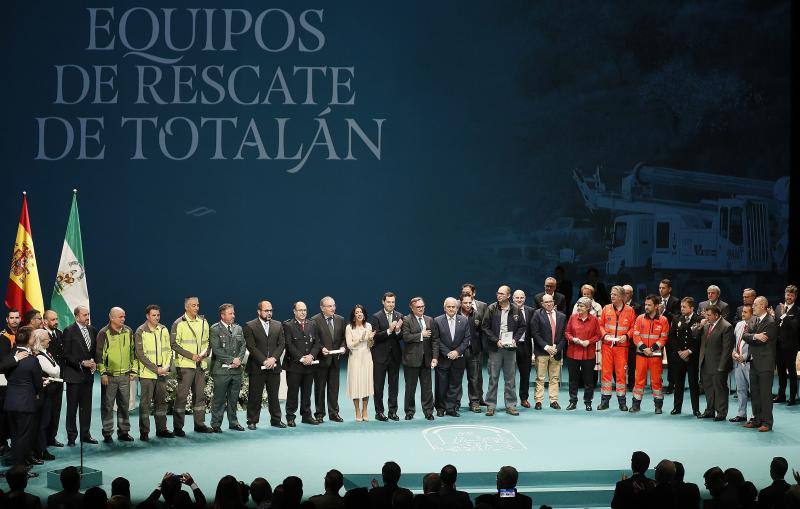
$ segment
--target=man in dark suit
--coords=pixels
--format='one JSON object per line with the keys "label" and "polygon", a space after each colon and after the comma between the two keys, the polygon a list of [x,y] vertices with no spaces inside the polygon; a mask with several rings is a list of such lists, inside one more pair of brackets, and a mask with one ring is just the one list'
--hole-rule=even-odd
{"label": "man in dark suit", "polygon": [[339,390],[340,361],[345,351],[345,321],[342,316],[335,314],[336,306],[333,298],[326,296],[320,300],[320,313],[311,318],[322,347],[318,365],[314,365],[315,418],[322,424],[326,411],[326,393],[327,395],[327,413],[330,420],[337,422],[344,422],[339,415],[339,407],[338,402]]}
{"label": "man in dark suit", "polygon": [[68,466],[62,470],[59,477],[62,487],[62,491],[50,495],[47,499],[47,505],[48,509],[80,509],[84,507],[83,499],[83,495],[80,491],[80,474],[76,466]]}
{"label": "man in dark suit", "polygon": [[375,509],[388,509],[392,507],[392,497],[397,490],[402,489],[398,485],[401,475],[401,468],[396,462],[390,461],[384,464],[382,468],[382,474],[383,486],[378,486],[377,480],[373,479],[371,483],[371,488],[369,492],[370,506]]}
{"label": "man in dark suit", "polygon": [[528,333],[529,323],[534,313],[534,308],[525,304],[526,296],[524,291],[518,289],[513,292],[512,297],[512,301],[520,310],[525,326],[525,331],[517,343],[516,358],[519,375],[519,392],[520,404],[525,408],[530,408],[529,398],[530,384],[530,375],[532,363],[533,349],[533,339]]}
{"label": "man in dark suit", "polygon": [[673,461],[675,468],[675,477],[673,481],[673,488],[675,508],[696,509],[700,509],[701,496],[697,484],[693,483],[688,483],[684,481],[685,473],[685,469],[682,463],[677,461]]}
{"label": "man in dark suit", "polygon": [[534,298],[535,302],[534,308],[537,309],[542,307],[542,299],[544,295],[551,295],[555,303],[555,308],[562,313],[566,313],[566,299],[564,295],[556,291],[557,285],[557,280],[553,277],[547,277],[544,283],[544,291],[536,294]]}
{"label": "man in dark suit", "polygon": [[427,420],[434,420],[433,411],[434,407],[431,376],[431,369],[435,368],[438,362],[439,345],[433,320],[430,316],[424,314],[425,304],[421,297],[413,297],[409,304],[412,313],[403,318],[401,330],[404,343],[403,356],[405,391],[404,411],[406,420],[412,420],[415,412],[415,396],[418,381],[420,385],[420,396],[423,412]]}
{"label": "man in dark suit", "polygon": [[[63,382],[51,382],[49,386],[51,409],[50,423],[47,430],[46,434],[47,446],[62,447],[64,444],[56,440],[62,407],[64,387]],[[59,366],[64,366],[64,356],[63,333],[58,327],[58,316],[56,312],[52,310],[46,310],[43,316],[43,324],[50,337],[50,342],[47,350],[51,355]]]}
{"label": "man in dark suit", "polygon": [[[673,322],[673,318],[680,313],[680,300],[672,294],[672,288],[670,279],[662,279],[659,284],[658,288],[661,301],[659,308],[659,313],[666,318],[670,326]],[[672,394],[674,390],[674,374],[673,362],[677,362],[676,356],[670,356],[670,350],[667,348],[663,354],[667,357],[668,367],[668,384],[664,392],[667,394]]]}
{"label": "man in dark suit", "polygon": [[771,462],[770,467],[770,476],[773,482],[768,486],[761,490],[758,495],[758,508],[784,508],[784,498],[786,493],[791,487],[784,479],[788,471],[788,463],[786,459],[782,457],[774,457]]}
{"label": "man in dark suit", "polygon": [[701,321],[701,317],[694,312],[695,302],[692,297],[684,297],[680,303],[680,313],[673,316],[673,320],[670,326],[669,337],[666,347],[669,354],[669,368],[673,373],[673,381],[675,385],[674,396],[674,406],[670,414],[675,415],[681,413],[687,374],[692,408],[694,416],[699,416],[699,341],[697,336],[699,327],[692,328]]}
{"label": "man in dark suit", "polygon": [[92,402],[92,392],[94,376],[97,366],[95,360],[97,331],[89,322],[89,309],[84,306],[77,306],[74,310],[75,322],[64,330],[63,340],[64,344],[64,364],[62,368],[62,377],[67,385],[67,409],[66,424],[68,445],[74,446],[79,433],[76,423],[76,417],[79,413],[80,422],[80,438],[81,442],[96,444],[97,442],[90,434]]}
{"label": "man in dark suit", "polygon": [[528,332],[534,343],[534,353],[536,357],[536,365],[535,410],[541,410],[544,393],[544,382],[545,376],[549,377],[549,404],[551,408],[558,410],[560,406],[558,402],[558,392],[560,376],[561,360],[566,347],[565,333],[567,320],[565,314],[554,309],[555,303],[552,295],[544,295],[541,301],[541,308],[535,311],[529,321]]}
{"label": "man in dark suit", "polygon": [[4,499],[0,495],[0,502],[2,502],[3,507],[7,507],[17,509],[41,509],[41,503],[38,497],[25,491],[28,482],[28,478],[31,474],[27,471],[26,467],[20,465],[16,465],[6,472],[6,477],[9,487],[9,492]]}
{"label": "man in dark suit", "polygon": [[777,395],[772,399],[774,403],[786,402],[786,386],[789,385],[789,398],[787,406],[796,406],[798,386],[796,367],[797,354],[800,347],[800,315],[795,304],[797,293],[797,286],[790,285],[785,288],[785,301],[777,306],[773,313],[778,325],[778,336],[776,358],[778,377],[779,382]]}
{"label": "man in dark suit", "polygon": [[439,491],[439,507],[454,509],[470,509],[474,506],[468,493],[456,489],[457,471],[455,466],[448,464],[441,469],[440,474],[441,487]]}
{"label": "man in dark suit", "polygon": [[483,494],[476,498],[475,502],[476,506],[481,506],[486,505],[493,508],[512,509],[531,509],[533,502],[531,498],[526,495],[518,493],[516,487],[518,480],[518,472],[513,466],[502,466],[498,472],[496,478],[496,482],[497,492]]}
{"label": "man in dark suit", "polygon": [[701,414],[700,418],[712,418],[716,421],[722,421],[727,417],[729,395],[727,382],[728,376],[733,367],[732,362],[732,354],[734,342],[733,335],[733,327],[728,321],[721,317],[721,313],[718,307],[711,305],[705,310],[706,316],[695,327],[695,331],[700,330],[700,343],[699,360],[700,372],[707,402],[705,411]]}
{"label": "man in dark suit", "polygon": [[715,285],[710,285],[707,289],[707,294],[708,300],[701,302],[698,307],[700,315],[704,315],[707,308],[712,305],[717,306],[720,311],[720,316],[727,320],[729,315],[729,305],[720,299],[721,289]]}
{"label": "man in dark suit", "polygon": [[273,308],[271,302],[265,300],[260,302],[257,307],[258,317],[246,323],[243,329],[246,345],[249,354],[246,367],[249,379],[249,385],[247,409],[247,428],[254,431],[260,419],[263,392],[266,387],[271,426],[285,429],[286,425],[281,420],[281,411],[278,398],[281,368],[281,360],[285,347],[284,330],[279,321],[273,319]]}
{"label": "man in dark suit", "polygon": [[765,297],[759,296],[754,300],[752,326],[742,337],[749,347],[750,363],[750,379],[751,401],[754,418],[743,426],[747,428],[757,428],[761,432],[767,432],[772,430],[774,424],[772,408],[772,388],[774,372],[776,365],[776,347],[778,335],[778,326],[774,319],[768,312],[768,302]]}
{"label": "man in dark suit", "polygon": [[293,306],[294,319],[286,320],[283,324],[287,355],[283,366],[286,371],[287,385],[286,414],[288,427],[295,427],[295,413],[298,408],[298,392],[300,392],[300,412],[303,423],[314,425],[320,424],[312,415],[310,406],[313,381],[313,363],[320,351],[321,347],[313,322],[307,320],[307,308],[304,302],[298,301]]}
{"label": "man in dark suit", "polygon": [[632,474],[631,477],[623,476],[622,480],[617,482],[611,504],[611,509],[630,509],[647,507],[647,502],[651,491],[655,486],[655,482],[646,476],[650,461],[649,456],[642,451],[637,451],[632,454],[631,463]]}
{"label": "man in dark suit", "polygon": [[500,375],[502,371],[504,381],[504,398],[507,413],[515,416],[520,414],[516,407],[517,400],[516,387],[516,354],[517,342],[525,332],[526,324],[519,309],[510,299],[511,289],[506,284],[497,289],[497,301],[488,306],[482,320],[482,333],[486,341],[486,350],[488,354],[488,371],[489,379],[486,397],[487,409],[486,416],[494,416],[497,402],[497,394]]}
{"label": "man in dark suit", "polygon": [[742,310],[745,305],[752,306],[753,302],[757,295],[756,290],[751,288],[747,288],[743,290],[742,299],[743,302],[742,305],[738,306],[736,310],[736,314],[733,323],[735,324],[742,320]]}
{"label": "man in dark suit", "polygon": [[483,400],[483,383],[482,370],[483,348],[481,327],[482,315],[473,305],[474,300],[470,293],[462,293],[459,314],[466,320],[470,330],[470,339],[469,346],[465,351],[468,394],[470,411],[481,413],[481,404],[485,404]]}
{"label": "man in dark suit", "polygon": [[20,351],[28,352],[29,356],[18,361],[17,366],[6,375],[8,384],[4,410],[7,414],[11,427],[11,458],[14,465],[26,466],[33,449],[38,429],[36,424],[37,394],[43,387],[42,372],[37,356],[32,355],[31,348],[34,343],[32,333],[34,329],[29,326],[18,328],[16,335],[16,345],[15,352]]}
{"label": "man in dark suit", "polygon": [[[383,309],[373,314],[370,318],[370,322],[372,329],[375,333],[373,346],[371,352],[373,363],[374,404],[377,421],[398,420],[397,411],[398,406],[397,401],[399,389],[399,373],[401,362],[401,352],[400,341],[402,337],[401,331],[403,315],[395,310],[396,302],[396,294],[387,291],[382,297]],[[383,391],[388,376],[388,418],[384,411],[384,404]]]}
{"label": "man in dark suit", "polygon": [[339,493],[344,484],[343,475],[339,470],[334,469],[327,472],[324,479],[324,494],[316,495],[309,498],[315,509],[340,509],[344,507],[344,499]]}
{"label": "man in dark suit", "polygon": [[469,321],[457,312],[459,304],[455,298],[447,297],[444,303],[444,314],[437,316],[434,320],[435,334],[438,339],[439,348],[437,353],[438,361],[435,369],[436,375],[436,401],[437,414],[440,418],[446,414],[455,417],[459,417],[460,400],[464,372],[466,364],[464,355],[469,346],[471,339]]}

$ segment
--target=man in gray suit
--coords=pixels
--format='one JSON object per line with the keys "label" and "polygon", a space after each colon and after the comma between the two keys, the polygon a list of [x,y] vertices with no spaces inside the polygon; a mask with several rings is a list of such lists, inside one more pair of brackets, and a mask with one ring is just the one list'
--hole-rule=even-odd
{"label": "man in gray suit", "polygon": [[469,323],[469,319],[457,313],[458,307],[458,302],[455,298],[449,297],[444,302],[444,313],[434,319],[434,324],[439,341],[438,362],[435,369],[436,375],[436,400],[437,414],[440,418],[446,414],[453,417],[459,417],[460,398],[462,391],[462,383],[466,363],[464,355],[469,346],[471,338]]}
{"label": "man in gray suit", "polygon": [[752,421],[747,422],[743,427],[750,428],[757,428],[761,432],[767,432],[772,430],[774,422],[772,408],[772,389],[774,373],[776,366],[776,347],[778,336],[778,325],[768,311],[768,300],[764,297],[759,295],[754,301],[750,330],[742,335],[743,340],[749,345],[751,403],[754,416]]}
{"label": "man in gray suit", "polygon": [[427,420],[433,420],[433,410],[434,406],[431,379],[431,369],[436,367],[439,357],[432,354],[439,351],[438,339],[434,333],[435,329],[433,320],[430,316],[424,315],[425,303],[421,297],[413,297],[409,304],[412,313],[403,318],[401,330],[404,343],[403,359],[405,386],[405,399],[404,404],[405,420],[412,420],[415,412],[415,396],[418,380],[420,385],[421,401],[424,415]]}
{"label": "man in gray suit", "polygon": [[705,311],[708,307],[713,305],[717,306],[720,312],[720,316],[724,319],[727,320],[729,316],[729,305],[720,299],[721,289],[715,285],[710,285],[707,289],[707,294],[708,300],[700,302],[698,307],[700,315],[705,315]]}
{"label": "man in gray suit", "polygon": [[326,394],[327,396],[327,413],[331,421],[344,422],[339,415],[338,399],[339,395],[339,378],[341,353],[330,353],[343,349],[345,344],[345,321],[342,316],[335,314],[336,304],[332,297],[326,296],[321,299],[320,304],[321,312],[312,318],[322,346],[318,364],[313,369],[314,375],[315,419],[322,424],[326,411]]}
{"label": "man in gray suit", "polygon": [[257,309],[258,317],[246,323],[243,331],[248,353],[247,370],[249,378],[249,385],[247,409],[247,428],[254,431],[260,419],[263,392],[266,385],[271,427],[286,428],[286,424],[281,421],[281,411],[278,398],[281,368],[281,358],[285,349],[285,339],[282,325],[279,321],[272,319],[273,309],[271,302],[265,300],[258,303]]}
{"label": "man in gray suit", "polygon": [[238,398],[241,387],[242,377],[242,362],[245,352],[245,341],[242,327],[234,323],[235,315],[233,304],[226,303],[219,306],[220,320],[209,328],[209,341],[213,356],[211,370],[214,386],[211,426],[214,433],[222,433],[221,426],[223,415],[227,407],[229,429],[237,431],[244,431],[243,427],[239,424],[237,416]]}
{"label": "man in gray suit", "polygon": [[699,359],[701,379],[704,388],[707,403],[705,411],[699,418],[712,418],[716,421],[722,421],[726,419],[728,408],[728,389],[727,382],[728,374],[732,369],[733,333],[734,329],[728,321],[721,317],[720,310],[717,306],[711,305],[705,309],[705,317],[698,325],[701,331]]}

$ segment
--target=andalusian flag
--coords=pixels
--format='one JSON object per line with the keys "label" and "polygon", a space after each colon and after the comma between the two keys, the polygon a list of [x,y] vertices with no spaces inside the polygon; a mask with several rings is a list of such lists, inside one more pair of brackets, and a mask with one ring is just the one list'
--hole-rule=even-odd
{"label": "andalusian flag", "polygon": [[73,198],[66,232],[51,302],[51,309],[58,313],[59,323],[62,329],[74,321],[73,311],[76,306],[81,305],[89,307],[88,287],[84,269],[84,260],[76,195],[77,191],[73,190]]}
{"label": "andalusian flag", "polygon": [[13,252],[5,302],[6,307],[10,309],[18,309],[21,315],[33,308],[44,313],[44,306],[40,284],[27,206],[26,193],[23,192],[22,208],[15,242]]}

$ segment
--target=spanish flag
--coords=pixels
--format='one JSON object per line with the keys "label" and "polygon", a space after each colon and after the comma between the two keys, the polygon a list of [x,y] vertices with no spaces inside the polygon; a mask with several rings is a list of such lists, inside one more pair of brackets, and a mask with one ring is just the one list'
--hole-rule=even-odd
{"label": "spanish flag", "polygon": [[26,193],[23,192],[22,208],[12,256],[9,279],[5,301],[6,308],[16,309],[22,314],[32,309],[44,312],[44,304],[40,285],[27,205]]}

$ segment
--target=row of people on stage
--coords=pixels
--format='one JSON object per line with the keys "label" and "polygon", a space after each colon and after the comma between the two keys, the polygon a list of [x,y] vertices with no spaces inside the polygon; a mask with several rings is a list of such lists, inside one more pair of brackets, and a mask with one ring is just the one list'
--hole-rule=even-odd
{"label": "row of people on stage", "polygon": [[[414,419],[418,384],[423,417],[459,416],[465,375],[469,410],[494,416],[502,374],[504,412],[518,416],[517,403],[529,409],[530,372],[535,368],[534,409],[541,409],[545,399],[545,381],[549,381],[547,400],[551,408],[559,409],[558,390],[563,363],[569,372],[569,411],[577,408],[579,387],[583,387],[583,405],[591,411],[597,364],[601,370],[599,411],[607,409],[615,392],[620,410],[638,412],[649,379],[657,414],[663,407],[662,371],[666,358],[675,392],[673,414],[681,413],[687,378],[694,415],[725,420],[728,412],[728,374],[733,370],[739,392],[739,411],[733,421],[768,432],[773,427],[771,386],[774,369],[778,365],[782,391],[788,384],[791,404],[796,401],[797,379],[793,364],[781,374],[781,358],[785,366],[798,349],[798,323],[794,305],[797,287],[786,287],[785,301],[773,310],[763,296],[744,301],[733,324],[726,319],[728,309],[715,286],[708,288],[709,300],[696,305],[694,299],[673,297],[669,280],[661,281],[658,294],[646,297],[640,314],[630,301],[632,290],[618,285],[610,289],[610,304],[600,307],[592,298],[593,288],[585,284],[571,314],[565,314],[568,303],[556,290],[556,280],[550,277],[529,307],[524,292],[501,285],[491,305],[475,299],[475,286],[465,283],[459,298],[446,298],[442,315],[429,316],[423,298],[410,299],[408,316],[398,312],[396,294],[384,293],[380,310],[370,315],[362,305],[355,306],[347,319],[337,313],[333,297],[320,300],[320,312],[309,319],[306,303],[295,302],[292,318],[281,323],[273,318],[272,304],[265,300],[257,304],[257,316],[243,325],[236,323],[232,304],[219,306],[219,319],[211,325],[201,314],[198,298],[185,298],[185,312],[168,327],[162,324],[158,305],[147,306],[144,323],[134,330],[126,324],[126,312],[117,306],[110,310],[108,324],[98,331],[90,324],[88,308],[80,306],[74,310],[75,322],[61,332],[54,311],[26,313],[24,328],[15,309],[8,312],[6,329],[0,336],[0,360],[9,385],[2,387],[1,439],[12,436],[13,462],[37,462],[52,458],[46,447],[63,445],[56,441],[63,387],[67,387],[67,442],[98,443],[89,433],[95,372],[100,374],[103,441],[133,441],[128,413],[132,382],[138,379],[141,397],[139,439],[149,441],[152,413],[158,438],[184,437],[186,406],[191,396],[193,428],[198,433],[221,432],[226,412],[230,429],[244,431],[236,413],[244,369],[249,377],[246,428],[257,429],[265,388],[272,427],[295,427],[298,415],[303,423],[317,425],[328,419],[339,423],[340,363],[348,354],[346,394],[353,401],[357,421],[368,420],[368,400],[373,395],[376,420],[399,420],[398,390],[401,365],[405,383],[404,420]],[[174,370],[177,380],[171,431],[167,425],[167,376]],[[210,426],[206,426],[206,372],[214,379]],[[288,388],[284,424],[277,394],[283,370]],[[746,418],[748,388],[752,395],[753,419]],[[704,388],[708,406],[700,413],[700,382]],[[629,383],[633,392],[630,410],[626,404]],[[483,381],[484,356],[488,367],[488,382]]]}

